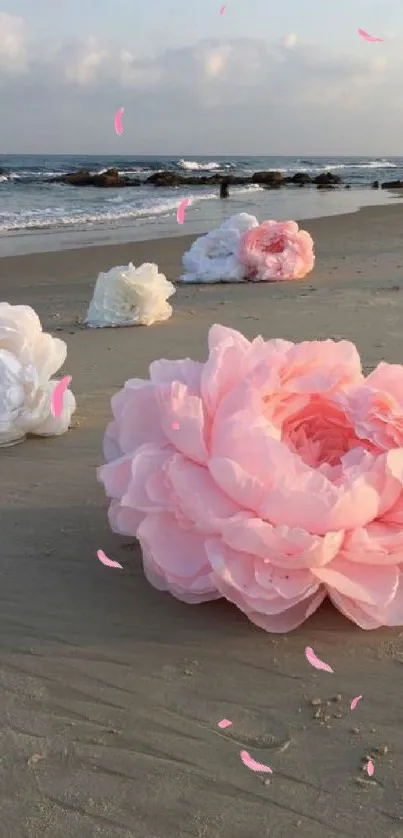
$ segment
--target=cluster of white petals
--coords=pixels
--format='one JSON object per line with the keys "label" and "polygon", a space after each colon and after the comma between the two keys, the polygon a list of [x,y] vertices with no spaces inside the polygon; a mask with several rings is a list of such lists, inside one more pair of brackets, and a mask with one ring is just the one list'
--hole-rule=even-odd
{"label": "cluster of white petals", "polygon": [[181,281],[185,283],[194,283],[241,282],[245,280],[245,269],[239,258],[239,254],[242,237],[245,232],[259,225],[255,216],[244,213],[239,213],[226,220],[220,227],[197,239],[188,251],[184,253],[182,261],[185,272],[181,277]]}
{"label": "cluster of white petals", "polygon": [[92,299],[87,314],[85,322],[87,326],[94,328],[141,325],[149,326],[156,322],[168,320],[172,313],[172,307],[167,301],[175,292],[175,287],[163,274],[159,273],[157,265],[150,263],[144,263],[136,269],[131,262],[128,266],[117,266],[104,273],[100,273],[96,282]]}
{"label": "cluster of white petals", "polygon": [[14,306],[2,301],[0,305],[0,446],[4,447],[21,441],[29,434],[44,436],[60,435],[68,429],[76,404],[74,396],[67,388],[64,393],[62,414],[57,418],[53,417],[51,403],[53,392],[59,381],[50,379],[64,363],[68,351],[65,342],[43,332],[39,318],[31,307],[22,305]]}

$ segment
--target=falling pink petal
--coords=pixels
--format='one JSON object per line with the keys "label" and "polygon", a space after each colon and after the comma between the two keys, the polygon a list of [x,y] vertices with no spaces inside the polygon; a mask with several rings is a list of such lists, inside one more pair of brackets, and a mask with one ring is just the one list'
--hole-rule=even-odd
{"label": "falling pink petal", "polygon": [[72,376],[65,376],[56,386],[53,391],[51,401],[51,408],[52,414],[55,418],[59,418],[61,414],[63,409],[63,405],[64,393],[67,388],[72,380]]}
{"label": "falling pink petal", "polygon": [[228,727],[232,725],[232,723],[230,720],[226,719],[222,719],[218,724],[218,727],[223,729]]}
{"label": "falling pink petal", "polygon": [[191,199],[187,198],[182,201],[179,206],[177,210],[177,220],[178,224],[183,224],[185,219],[184,216],[185,210],[187,206],[191,203]]}
{"label": "falling pink petal", "polygon": [[261,763],[256,762],[250,755],[247,751],[241,751],[240,753],[241,759],[244,764],[248,768],[253,771],[258,771],[266,773],[273,773],[272,769],[268,766]]}
{"label": "falling pink petal", "polygon": [[305,654],[308,661],[312,666],[318,669],[333,673],[333,669],[329,665],[318,658],[311,647],[305,647]]}
{"label": "falling pink petal", "polygon": [[97,550],[97,556],[101,563],[105,565],[105,566],[118,568],[123,569],[123,566],[119,563],[108,558],[105,553],[101,550]]}
{"label": "falling pink petal", "polygon": [[383,42],[383,39],[376,37],[374,37],[369,34],[362,29],[360,27],[358,30],[358,34],[364,39],[368,41],[373,43],[378,42]]}
{"label": "falling pink petal", "polygon": [[121,108],[116,112],[115,117],[115,129],[116,133],[120,136],[123,132],[123,126],[122,128],[121,118],[125,108]]}
{"label": "falling pink petal", "polygon": [[180,428],[180,425],[177,423],[173,423],[172,428],[175,429],[175,430]]}
{"label": "falling pink petal", "polygon": [[367,767],[367,772],[369,776],[372,776],[374,773],[374,766],[372,760],[369,760],[366,767]]}
{"label": "falling pink petal", "polygon": [[362,695],[359,695],[352,700],[350,705],[350,709],[353,710],[355,709],[358,703],[362,698]]}
{"label": "falling pink petal", "polygon": [[222,15],[225,11],[226,10],[226,6],[224,5],[223,5],[220,10],[220,14]]}

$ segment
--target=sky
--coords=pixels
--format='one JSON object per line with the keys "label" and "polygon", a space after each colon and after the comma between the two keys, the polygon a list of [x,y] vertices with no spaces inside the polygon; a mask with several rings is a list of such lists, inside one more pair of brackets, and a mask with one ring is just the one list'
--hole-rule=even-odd
{"label": "sky", "polygon": [[[149,155],[403,155],[403,2],[396,0],[290,0],[278,4],[272,0],[228,0],[221,15],[222,0],[34,0],[0,0],[0,153]],[[117,136],[114,129],[114,113],[123,106],[123,135]],[[368,43],[357,34],[360,27],[370,34],[384,39],[382,43]]]}

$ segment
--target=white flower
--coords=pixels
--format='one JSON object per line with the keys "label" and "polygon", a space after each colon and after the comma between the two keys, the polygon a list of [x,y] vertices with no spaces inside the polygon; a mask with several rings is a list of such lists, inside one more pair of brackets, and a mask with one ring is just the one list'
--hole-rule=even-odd
{"label": "white flower", "polygon": [[176,290],[173,284],[166,280],[165,276],[158,272],[158,266],[154,264],[144,263],[136,269],[131,262],[128,266],[120,266],[113,268],[106,273],[100,273],[95,286],[92,300],[89,306],[85,322],[90,327],[148,325],[169,319],[172,313],[172,309],[167,300]]}
{"label": "white flower", "polygon": [[62,415],[55,420],[51,410],[51,393],[58,382],[49,380],[52,374],[58,371],[65,361],[67,350],[64,341],[54,338],[49,334],[43,333],[40,321],[34,310],[28,306],[14,306],[2,301],[0,305],[0,446],[7,446],[23,440],[26,434],[43,435],[59,435],[67,430],[76,405],[73,394],[69,391],[65,391]]}
{"label": "white flower", "polygon": [[248,230],[259,225],[256,217],[245,213],[239,213],[226,220],[219,228],[197,239],[183,256],[182,262],[186,273],[181,276],[181,282],[188,283],[240,282],[245,279],[243,266],[238,257],[239,248],[242,235]]}

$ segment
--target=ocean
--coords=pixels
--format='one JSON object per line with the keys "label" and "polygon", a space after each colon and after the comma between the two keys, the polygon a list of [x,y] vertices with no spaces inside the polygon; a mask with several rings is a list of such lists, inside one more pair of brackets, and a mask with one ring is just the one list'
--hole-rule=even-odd
{"label": "ocean", "polygon": [[[0,174],[0,255],[49,250],[93,244],[155,238],[162,236],[207,231],[233,213],[243,211],[252,213],[261,220],[272,217],[281,220],[288,218],[302,219],[353,211],[370,204],[383,204],[398,200],[389,193],[369,189],[371,182],[403,179],[403,158],[329,157],[174,157],[47,155],[0,155],[0,167],[6,174]],[[351,185],[351,191],[318,192],[315,187],[286,188],[276,191],[268,191],[254,185],[231,187],[229,201],[218,201],[218,187],[207,186],[166,188],[145,185],[123,189],[83,187],[49,183],[51,177],[80,169],[100,172],[115,166],[123,176],[144,180],[155,171],[168,170],[183,174],[202,175],[217,173],[248,176],[259,170],[277,170],[287,175],[303,171],[313,176],[330,171],[341,176],[344,184]],[[191,197],[193,203],[186,211],[186,225],[178,226],[176,219],[176,210],[181,200]]]}

